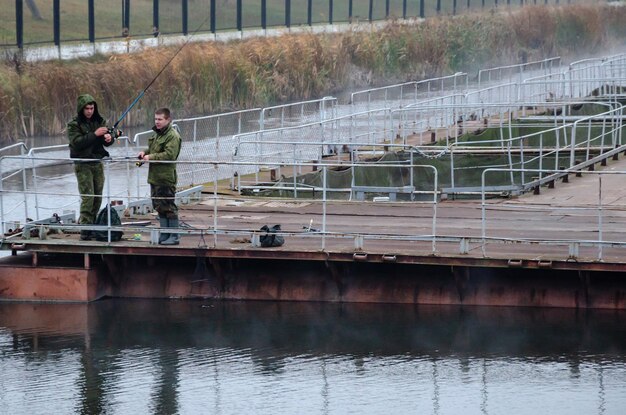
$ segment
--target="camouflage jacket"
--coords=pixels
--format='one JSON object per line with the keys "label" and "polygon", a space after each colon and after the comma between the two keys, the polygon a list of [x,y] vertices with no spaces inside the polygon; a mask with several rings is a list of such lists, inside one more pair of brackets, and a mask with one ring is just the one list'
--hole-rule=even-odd
{"label": "camouflage jacket", "polygon": [[[173,128],[171,123],[161,131],[153,127],[154,133],[149,139],[148,144],[148,150],[144,153],[150,156],[150,161],[174,161],[178,158],[181,147],[181,139],[179,134],[175,128]],[[177,180],[176,163],[151,163],[149,167],[148,179],[148,183],[153,185],[170,186],[176,186]]]}
{"label": "camouflage jacket", "polygon": [[[96,137],[95,130],[100,127],[106,126],[106,120],[99,114],[97,104],[92,96],[88,94],[83,94],[78,97],[77,102],[77,114],[67,125],[67,133],[69,141],[70,153],[70,158],[91,159],[95,159],[99,160],[110,155],[104,148],[113,144],[114,140],[107,144],[104,140],[104,137]],[[94,103],[95,109],[92,117],[88,120],[83,114],[83,108],[90,103]]]}

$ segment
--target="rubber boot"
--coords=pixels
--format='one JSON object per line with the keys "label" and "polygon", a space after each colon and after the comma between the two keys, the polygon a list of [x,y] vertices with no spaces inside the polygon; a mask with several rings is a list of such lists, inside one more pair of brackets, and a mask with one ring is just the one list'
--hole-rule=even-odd
{"label": "rubber boot", "polygon": [[169,227],[169,220],[165,217],[160,217],[159,215],[159,221],[161,229],[159,237],[159,244],[162,244],[165,240],[169,239],[170,235],[169,233],[164,233],[163,229]]}
{"label": "rubber boot", "polygon": [[[169,233],[169,238],[161,243],[161,245],[178,245],[179,243],[179,234],[177,233],[171,233],[170,235]],[[179,226],[179,221],[178,217],[172,219],[168,219],[170,229],[171,228],[178,228]]]}

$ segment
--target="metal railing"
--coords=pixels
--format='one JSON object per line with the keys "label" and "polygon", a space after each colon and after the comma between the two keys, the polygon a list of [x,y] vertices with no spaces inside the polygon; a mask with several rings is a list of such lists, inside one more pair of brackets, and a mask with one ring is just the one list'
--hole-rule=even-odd
{"label": "metal railing", "polygon": [[[314,237],[313,244],[319,244],[321,250],[325,249],[327,239],[354,239],[355,249],[361,249],[366,240],[426,240],[432,242],[432,252],[436,250],[435,240],[437,217],[436,213],[438,198],[436,169],[431,166],[421,166],[404,163],[390,163],[382,165],[373,165],[369,163],[340,163],[324,162],[323,164],[299,163],[298,167],[302,169],[317,169],[320,175],[319,198],[305,198],[310,203],[318,203],[321,207],[320,217],[321,229],[301,235],[306,238]],[[416,235],[401,230],[397,233],[376,234],[360,232],[356,229],[349,229],[342,225],[331,225],[327,223],[327,212],[329,200],[328,193],[338,190],[332,187],[328,178],[330,170],[339,168],[343,169],[347,167],[353,168],[375,169],[426,169],[430,171],[430,183],[427,188],[411,190],[409,194],[418,194],[426,196],[410,203],[431,206],[430,225],[428,233]],[[52,216],[56,220],[41,220],[25,225],[26,232],[37,231],[36,235],[22,234],[23,239],[37,238],[44,241],[49,230],[75,233],[81,230],[105,230],[110,232],[120,230],[134,234],[150,233],[150,241],[155,244],[158,239],[158,229],[135,226],[125,226],[77,225],[74,215],[68,212],[56,213]],[[177,230],[182,234],[200,236],[213,236],[213,247],[217,246],[219,235],[230,235],[249,236],[257,230],[243,227],[227,228],[221,225],[218,212],[218,184],[213,182],[213,192],[203,198],[205,202],[212,200],[213,208],[212,220],[203,224],[195,223]],[[8,220],[5,215],[5,199],[9,194],[25,197],[34,193],[31,183],[25,183],[23,188],[13,189],[0,188],[0,219],[3,229],[8,225],[15,228],[15,221]],[[227,163],[212,161],[176,161],[177,164],[201,165],[210,166],[217,170],[216,175],[220,175],[219,170],[238,168],[249,163],[241,162]],[[67,190],[62,193],[39,188],[36,193],[40,196],[52,196],[60,198],[78,198],[78,193]],[[103,160],[106,176],[112,175],[112,166],[118,163],[134,164],[135,160],[123,159]],[[138,200],[132,198],[128,200],[122,200],[112,206],[120,212],[120,217],[129,207],[136,206]],[[109,206],[114,199],[111,184],[107,182],[102,200]],[[200,201],[200,191],[193,188],[194,196],[188,196],[186,201],[179,195],[179,203],[188,203],[192,201]],[[31,161],[32,157],[9,156],[0,158],[0,170],[4,161],[24,159]],[[44,157],[35,157],[38,162],[54,163],[61,160]],[[75,240],[56,239],[55,244],[76,244]],[[162,161],[149,161],[146,163],[169,163]],[[287,232],[286,235],[297,236],[295,232]],[[376,189],[376,193],[386,191],[382,189]],[[277,168],[281,164],[271,164]],[[148,212],[138,212],[143,215]]]}
{"label": "metal railing", "polygon": [[[603,180],[613,179],[613,188],[621,186],[626,175],[626,171],[599,171],[532,169],[489,168],[482,172],[481,206],[481,237],[480,246],[483,256],[488,256],[488,248],[493,242],[520,245],[531,245],[561,247],[568,250],[561,256],[570,260],[577,260],[581,255],[581,248],[593,249],[586,256],[595,254],[596,261],[604,261],[607,249],[616,248],[610,254],[618,257],[623,257],[626,244],[623,231],[626,226],[626,219],[620,214],[626,207],[622,201],[605,192],[603,185]],[[598,180],[585,187],[586,194],[582,201],[567,204],[554,200],[549,204],[543,203],[531,204],[507,203],[500,200],[491,204],[488,195],[487,176],[502,173],[510,174],[531,172],[540,176],[550,176],[552,180],[563,179],[562,186],[568,186],[568,176],[577,176],[577,180],[584,180],[585,176],[592,176]],[[533,231],[542,235],[534,235],[529,226],[515,235],[502,236],[497,229],[490,229],[488,216],[491,211],[500,216],[504,212],[515,212],[518,220],[529,220],[539,212],[547,212],[550,217],[561,218],[576,217],[581,219],[567,220],[551,220],[550,229],[540,228]],[[596,234],[597,238],[591,240],[588,236]],[[514,257],[510,261],[521,261]],[[547,232],[551,237],[543,236]]]}
{"label": "metal railing", "polygon": [[482,69],[478,72],[478,86],[480,89],[483,84],[489,84],[495,81],[499,82],[506,81],[521,82],[526,78],[530,76],[547,75],[554,73],[559,73],[561,70],[561,57],[554,57],[541,60],[519,64],[502,66],[492,68]]}

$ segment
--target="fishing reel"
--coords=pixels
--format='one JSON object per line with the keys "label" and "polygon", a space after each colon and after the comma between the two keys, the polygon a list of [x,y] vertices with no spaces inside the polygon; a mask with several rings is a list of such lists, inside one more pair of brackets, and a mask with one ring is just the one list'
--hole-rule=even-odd
{"label": "fishing reel", "polygon": [[123,133],[123,132],[115,127],[107,127],[107,133],[111,135],[112,139],[116,139],[120,137]]}

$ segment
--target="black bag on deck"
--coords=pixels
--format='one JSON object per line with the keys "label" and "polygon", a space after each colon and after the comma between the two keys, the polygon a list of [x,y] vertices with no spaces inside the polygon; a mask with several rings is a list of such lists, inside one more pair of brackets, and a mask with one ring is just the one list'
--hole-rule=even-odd
{"label": "black bag on deck", "polygon": [[266,225],[262,226],[260,230],[267,232],[260,236],[261,247],[276,247],[284,245],[284,237],[280,236],[281,235],[276,235],[276,232],[281,230],[281,226],[278,224],[270,228]]}
{"label": "black bag on deck", "polygon": [[[95,224],[102,226],[108,226],[108,204],[98,213]],[[110,208],[111,214],[110,226],[121,226],[121,220],[115,208],[112,207]],[[94,237],[98,241],[108,241],[108,231],[104,230],[98,230],[93,232]],[[111,230],[111,241],[113,242],[121,240],[123,233],[122,231],[117,231]]]}

